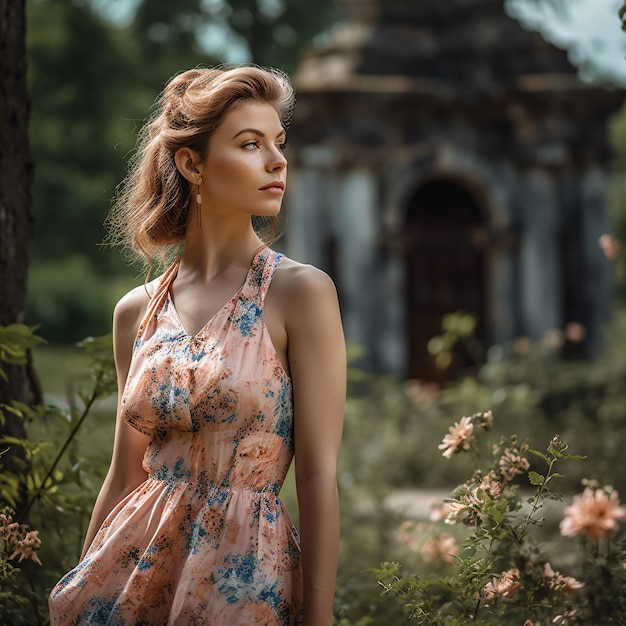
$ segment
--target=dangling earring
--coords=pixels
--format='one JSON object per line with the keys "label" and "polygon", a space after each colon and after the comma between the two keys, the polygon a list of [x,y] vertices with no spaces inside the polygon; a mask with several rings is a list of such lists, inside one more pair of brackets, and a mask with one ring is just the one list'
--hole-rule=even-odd
{"label": "dangling earring", "polygon": [[199,181],[196,199],[197,211],[197,217],[198,227],[202,228],[201,227],[201,211],[202,201],[200,183],[201,185],[202,180]]}

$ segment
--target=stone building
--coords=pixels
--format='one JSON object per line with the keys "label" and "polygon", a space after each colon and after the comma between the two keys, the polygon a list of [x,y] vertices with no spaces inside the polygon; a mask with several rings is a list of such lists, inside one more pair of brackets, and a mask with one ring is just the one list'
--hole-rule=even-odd
{"label": "stone building", "polygon": [[289,229],[285,245],[290,255],[328,270],[338,285],[347,337],[364,348],[368,367],[408,377],[439,379],[425,346],[439,330],[442,314],[462,310],[478,317],[478,336],[487,346],[522,336],[537,338],[574,320],[586,326],[588,347],[596,346],[610,306],[610,270],[597,241],[608,230],[606,168],[610,157],[606,121],[621,105],[624,94],[582,83],[566,54],[506,15],[502,0],[351,0],[344,2],[348,18],[327,44],[304,59],[296,79],[298,103],[290,131]]}

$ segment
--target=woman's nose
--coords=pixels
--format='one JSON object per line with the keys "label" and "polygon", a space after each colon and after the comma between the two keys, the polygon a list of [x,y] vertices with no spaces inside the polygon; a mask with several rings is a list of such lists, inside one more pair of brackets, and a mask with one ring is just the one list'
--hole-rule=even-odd
{"label": "woman's nose", "polygon": [[267,168],[268,171],[276,172],[277,171],[279,172],[286,168],[287,160],[285,156],[281,150],[277,146],[271,153],[271,157],[268,157]]}

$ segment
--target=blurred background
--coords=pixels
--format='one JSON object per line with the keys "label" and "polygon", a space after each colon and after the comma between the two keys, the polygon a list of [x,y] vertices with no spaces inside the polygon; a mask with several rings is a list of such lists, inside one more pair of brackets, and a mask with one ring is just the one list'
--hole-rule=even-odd
{"label": "blurred background", "polygon": [[[49,343],[34,350],[35,367],[48,403],[73,407],[71,396],[85,377],[86,361],[74,348],[79,339],[109,333],[114,304],[127,290],[143,281],[142,268],[125,265],[117,251],[103,247],[104,221],[142,122],[168,77],[196,65],[251,62],[283,68],[295,81],[298,103],[289,131],[288,234],[275,246],[301,262],[316,264],[331,274],[338,287],[351,358],[345,441],[339,477],[343,503],[343,534],[337,610],[338,624],[394,623],[401,613],[380,601],[377,585],[361,573],[389,556],[405,558],[393,535],[404,516],[425,517],[431,496],[463,479],[469,465],[446,466],[437,447],[449,424],[467,414],[492,408],[502,430],[547,442],[557,430],[589,461],[574,468],[567,484],[573,489],[589,476],[626,487],[621,459],[626,437],[626,263],[621,242],[626,241],[626,91],[626,43],[618,14],[621,0],[178,0],[27,0],[28,83],[31,100],[30,141],[35,164],[33,192],[34,233],[30,250],[27,319]],[[105,470],[112,442],[113,401],[102,401],[82,429],[68,472],[91,493],[70,512],[56,512],[75,532],[47,550],[54,569],[44,584],[76,558],[90,503]],[[293,485],[283,495],[295,512]]]}
{"label": "blurred background", "polygon": [[[142,121],[167,79],[188,66],[226,62],[252,62],[284,68],[296,81],[299,103],[290,132],[289,230],[280,246],[296,259],[324,267],[338,283],[349,339],[364,348],[367,367],[409,378],[445,379],[428,355],[427,342],[438,332],[443,314],[461,310],[476,316],[476,335],[485,346],[523,336],[535,339],[572,321],[585,325],[584,351],[594,352],[612,303],[612,271],[597,243],[603,233],[621,234],[623,205],[619,174],[624,133],[620,115],[626,72],[617,1],[513,0],[509,2],[381,2],[321,0],[317,2],[185,0],[176,4],[157,0],[31,1],[27,3],[27,41],[32,112],[30,132],[35,163],[34,198],[35,225],[29,274],[28,316],[51,344],[66,345],[109,329],[113,305],[128,288],[141,280],[140,268],[127,268],[116,251],[101,246],[106,234],[102,226]],[[468,355],[455,355],[456,369],[468,364]]]}

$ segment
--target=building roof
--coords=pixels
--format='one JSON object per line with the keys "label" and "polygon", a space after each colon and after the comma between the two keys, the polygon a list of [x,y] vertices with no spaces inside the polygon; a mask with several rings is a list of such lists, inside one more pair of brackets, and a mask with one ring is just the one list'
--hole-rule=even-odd
{"label": "building roof", "polygon": [[[585,94],[611,93],[605,89],[580,81],[576,68],[569,60],[566,52],[546,41],[539,33],[525,29],[518,21],[506,13],[503,0],[342,0],[349,18],[336,31],[328,43],[305,58],[296,78],[299,93],[322,92],[412,94],[426,95],[440,101],[496,99],[505,94],[518,93],[522,94],[575,93],[579,97]],[[602,109],[615,110],[623,96],[621,91],[595,104]]]}

